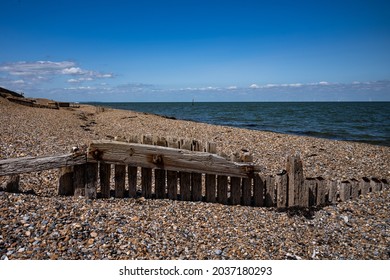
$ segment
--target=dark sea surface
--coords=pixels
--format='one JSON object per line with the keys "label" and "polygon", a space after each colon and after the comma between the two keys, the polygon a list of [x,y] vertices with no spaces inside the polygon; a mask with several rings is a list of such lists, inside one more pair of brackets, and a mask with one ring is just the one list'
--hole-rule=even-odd
{"label": "dark sea surface", "polygon": [[238,127],[255,130],[269,131],[287,134],[301,135],[338,140],[356,141],[385,146],[390,146],[390,102],[252,102],[220,102],[196,102],[194,103],[87,103],[94,105],[156,114],[183,120],[189,120],[213,124]]}

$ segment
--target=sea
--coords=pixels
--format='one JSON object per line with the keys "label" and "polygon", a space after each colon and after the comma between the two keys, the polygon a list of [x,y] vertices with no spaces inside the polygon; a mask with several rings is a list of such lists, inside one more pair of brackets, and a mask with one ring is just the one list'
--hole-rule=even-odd
{"label": "sea", "polygon": [[255,130],[276,132],[278,133],[310,136],[335,140],[354,141],[384,146],[390,146],[390,102],[193,102],[183,103],[179,102],[165,103],[133,103],[129,102],[101,103],[92,102],[91,105],[136,111],[160,115],[165,117],[211,124],[229,126]]}

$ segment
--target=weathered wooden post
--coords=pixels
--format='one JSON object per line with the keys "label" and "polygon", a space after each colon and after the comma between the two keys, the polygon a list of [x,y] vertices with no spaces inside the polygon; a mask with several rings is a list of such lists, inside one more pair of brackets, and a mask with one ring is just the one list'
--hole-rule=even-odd
{"label": "weathered wooden post", "polygon": [[[142,192],[142,196],[146,198],[151,198],[152,196],[152,169],[143,167],[141,169],[141,178]],[[143,135],[142,140],[143,144],[149,145],[153,145],[153,140],[151,136],[149,135]]]}
{"label": "weathered wooden post", "polygon": [[316,178],[317,190],[316,205],[319,206],[325,205],[327,200],[328,192],[326,181],[322,177],[318,177]]}
{"label": "weathered wooden post", "polygon": [[[136,197],[137,185],[137,166],[128,165],[127,168],[129,193],[129,197],[134,198]],[[139,138],[137,135],[133,135],[129,137],[129,142],[132,143],[139,143]]]}
{"label": "weathered wooden post", "polygon": [[73,167],[71,166],[66,166],[59,169],[59,176],[58,191],[58,195],[63,195],[67,196],[70,195],[74,195],[73,176]]}
{"label": "weathered wooden post", "polygon": [[374,177],[372,177],[371,180],[370,184],[371,188],[372,191],[374,192],[381,191],[382,187],[382,184],[380,180]]}
{"label": "weathered wooden post", "polygon": [[[200,173],[192,172],[191,177],[191,183],[192,189],[191,187],[192,195],[192,200],[195,201],[201,201],[202,199],[202,174]],[[192,143],[192,150],[195,151],[201,151],[203,148],[200,142],[196,140],[195,139]]]}
{"label": "weathered wooden post", "polygon": [[85,196],[90,199],[95,199],[97,196],[97,186],[98,164],[96,163],[87,163],[86,166],[85,188]]}
{"label": "weathered wooden post", "polygon": [[302,162],[298,154],[293,156],[289,155],[287,159],[287,164],[286,168],[288,175],[288,207],[299,206],[300,202],[300,196],[303,192],[304,178],[303,167]]}
{"label": "weathered wooden post", "polygon": [[[165,187],[166,179],[166,170],[162,169],[155,169],[155,190],[156,198],[162,199],[166,198],[166,185]],[[158,146],[166,147],[167,146],[167,142],[166,138],[162,137],[157,137],[157,138],[154,144]]]}
{"label": "weathered wooden post", "polygon": [[[207,203],[208,202],[212,202],[212,203],[216,202],[216,175],[214,174],[206,174],[205,177],[206,198]],[[211,142],[210,142],[208,143],[207,144],[206,151],[213,154],[216,154],[216,144]]]}
{"label": "weathered wooden post", "polygon": [[117,163],[114,167],[115,173],[115,178],[114,176],[115,184],[115,197],[117,198],[121,198],[125,197],[125,190],[126,170],[126,165],[118,164]]}
{"label": "weathered wooden post", "polygon": [[265,206],[267,207],[271,207],[275,206],[275,179],[273,176],[269,175],[266,177],[265,190]]}
{"label": "weathered wooden post", "polygon": [[86,183],[85,185],[86,175],[86,164],[81,164],[83,165],[76,165],[74,166],[73,175],[73,180],[74,196],[78,197],[79,196],[85,196],[85,189]]}
{"label": "weathered wooden post", "polygon": [[351,184],[351,199],[357,199],[359,196],[359,189],[360,191],[359,181],[355,179],[352,179],[350,180]]}
{"label": "weathered wooden post", "polygon": [[343,180],[345,181],[341,181],[340,188],[340,201],[344,202],[345,201],[350,200],[351,196],[351,183],[347,180]]}
{"label": "weathered wooden post", "polygon": [[241,203],[241,178],[239,177],[231,177],[230,180],[231,199],[231,204],[236,205]]}
{"label": "weathered wooden post", "polygon": [[111,170],[111,164],[103,163],[105,162],[100,162],[99,165],[99,175],[100,179],[101,195],[102,198],[109,198],[110,196],[110,190]]}
{"label": "weathered wooden post", "polygon": [[227,194],[228,186],[228,180],[227,176],[222,175],[218,175],[217,178],[217,199],[218,203],[225,204],[227,204],[228,198]]}
{"label": "weathered wooden post", "polygon": [[337,181],[329,180],[328,182],[327,180],[328,190],[328,194],[329,192],[328,198],[328,202],[331,203],[336,203],[337,201]]}
{"label": "weathered wooden post", "polygon": [[283,209],[287,208],[288,180],[287,170],[283,170],[282,172],[277,174],[275,180],[277,198],[276,199],[276,204],[277,208],[282,209]]}
{"label": "weathered wooden post", "polygon": [[[242,205],[250,206],[252,201],[252,178],[242,178]],[[245,149],[242,149],[240,153],[240,158],[241,162],[253,162],[253,158],[249,151]]]}
{"label": "weathered wooden post", "polygon": [[[188,201],[192,200],[191,199],[191,173],[187,172],[179,172],[180,180],[180,194],[181,200]],[[191,141],[182,139],[180,143],[180,149],[189,150],[191,150]]]}
{"label": "weathered wooden post", "polygon": [[250,206],[251,204],[251,199],[252,189],[251,191],[252,183],[252,179],[250,178],[242,178],[242,205]]}
{"label": "weathered wooden post", "polygon": [[304,182],[304,189],[307,190],[307,197],[305,194],[305,198],[301,198],[300,206],[303,207],[308,207],[315,206],[317,202],[317,183],[315,178],[306,178]]}
{"label": "weathered wooden post", "polygon": [[365,195],[369,192],[370,188],[370,179],[366,177],[363,177],[360,182],[359,188],[360,190],[360,194],[364,196]]}
{"label": "weathered wooden post", "polygon": [[254,206],[261,207],[264,205],[264,183],[265,185],[263,178],[259,175],[261,174],[256,173],[254,177]]}
{"label": "weathered wooden post", "polygon": [[[167,186],[168,198],[176,200],[177,199],[178,189],[178,172],[176,171],[172,171],[168,170],[167,173]],[[168,147],[175,148],[179,148],[179,143],[177,139],[173,138],[168,141]]]}
{"label": "weathered wooden post", "polygon": [[13,193],[17,193],[19,192],[19,188],[20,176],[19,174],[14,174],[16,175],[11,175],[8,180],[6,184],[6,191],[9,192]]}

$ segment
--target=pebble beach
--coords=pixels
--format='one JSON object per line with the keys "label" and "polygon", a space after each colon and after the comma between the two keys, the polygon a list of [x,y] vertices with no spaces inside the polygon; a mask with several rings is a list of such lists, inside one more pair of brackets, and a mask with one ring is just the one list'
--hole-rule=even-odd
{"label": "pebble beach", "polygon": [[[58,170],[51,170],[21,175],[20,193],[5,192],[6,177],[0,178],[0,259],[80,259],[84,260],[119,259],[191,259],[252,259],[270,259],[274,260],[293,259],[380,259],[385,260],[390,259],[390,189],[361,196],[357,200],[342,202],[311,211],[281,211],[271,208],[232,206],[200,202],[174,201],[165,199],[115,198],[91,200],[80,197],[57,196]],[[245,148],[252,154],[255,163],[263,167],[265,175],[274,174],[285,168],[287,155],[299,153],[302,159],[305,176],[337,180],[367,177],[390,179],[390,147],[265,132],[176,120],[150,114],[82,105],[78,108],[62,108],[58,110],[23,106],[0,97],[0,159],[30,156],[46,156],[67,153],[75,146],[84,147],[93,140],[121,138],[126,140],[135,135],[151,135],[189,139],[216,143],[218,152],[228,156]]]}

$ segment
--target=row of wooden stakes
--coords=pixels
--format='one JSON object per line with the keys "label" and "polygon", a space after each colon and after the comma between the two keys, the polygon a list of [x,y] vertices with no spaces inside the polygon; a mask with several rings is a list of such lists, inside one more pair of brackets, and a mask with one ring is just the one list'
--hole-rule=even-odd
{"label": "row of wooden stakes", "polygon": [[46,157],[34,157],[0,160],[0,176],[11,176],[6,188],[10,191],[17,191],[19,183],[19,174],[58,168],[60,172],[58,187],[58,195],[67,195],[84,196],[91,199],[115,197],[119,198],[130,197],[138,197],[192,201],[216,202],[222,204],[280,208],[321,206],[357,198],[370,192],[380,191],[389,187],[388,180],[365,177],[358,180],[354,179],[334,181],[326,180],[321,177],[313,178],[305,178],[301,158],[297,155],[288,156],[285,170],[273,176],[262,175],[262,168],[254,164],[251,155],[245,149],[229,157],[216,155],[216,143],[204,143],[194,140],[181,140],[180,139],[146,136],[132,136],[126,142],[122,139],[94,141],[90,144],[87,151],[75,150],[70,154]]}
{"label": "row of wooden stakes", "polygon": [[[107,198],[112,195],[116,197],[139,197],[165,199],[177,199],[187,201],[194,201],[217,202],[222,204],[255,206],[260,207],[275,207],[280,208],[321,206],[357,198],[370,192],[381,190],[388,187],[388,182],[384,179],[369,178],[365,177],[360,180],[355,179],[340,181],[325,180],[321,177],[313,178],[304,178],[302,162],[298,154],[287,158],[286,170],[274,176],[263,176],[258,172],[250,172],[244,175],[230,174],[218,174],[219,171],[213,170],[213,164],[207,167],[208,171],[200,172],[188,172],[188,170],[173,170],[168,167],[160,166],[150,166],[134,165],[131,160],[125,164],[114,164],[117,160],[107,161],[96,159],[96,163],[88,163],[93,175],[92,179],[95,183],[76,186],[75,195],[86,195],[92,198],[96,197],[95,187],[98,176],[100,183],[100,197]],[[142,142],[142,144],[166,147],[211,153],[216,153],[216,143],[202,143],[195,140],[178,140],[147,136],[135,137],[130,138],[128,142]],[[244,162],[251,164],[252,158],[247,150],[243,150],[230,157],[233,161]],[[90,147],[89,154],[94,149]],[[113,184],[114,190],[110,191]],[[89,185],[93,186],[91,191]]]}

